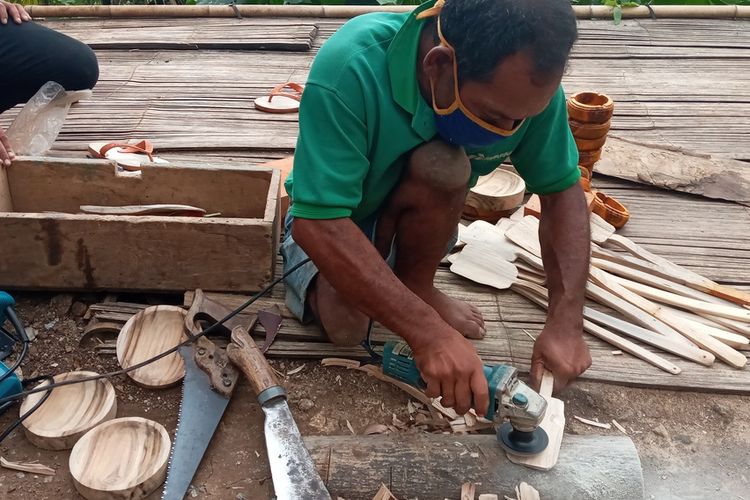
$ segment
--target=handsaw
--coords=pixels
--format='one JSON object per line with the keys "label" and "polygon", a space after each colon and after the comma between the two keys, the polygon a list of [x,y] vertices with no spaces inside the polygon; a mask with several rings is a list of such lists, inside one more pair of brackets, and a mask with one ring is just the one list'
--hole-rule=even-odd
{"label": "handsaw", "polygon": [[239,375],[238,371],[228,359],[225,350],[219,348],[211,341],[205,337],[200,337],[194,342],[180,348],[185,364],[185,377],[183,381],[183,393],[178,420],[178,424],[168,468],[167,477],[162,495],[162,500],[179,500],[183,499],[215,431],[230,400]]}

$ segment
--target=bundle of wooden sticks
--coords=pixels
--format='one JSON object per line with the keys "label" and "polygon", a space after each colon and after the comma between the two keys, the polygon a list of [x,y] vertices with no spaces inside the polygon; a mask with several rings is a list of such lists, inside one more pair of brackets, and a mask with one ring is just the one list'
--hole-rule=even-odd
{"label": "bundle of wooden sticks", "polygon": [[[691,361],[708,366],[719,360],[739,370],[747,364],[747,358],[741,350],[750,350],[750,294],[712,281],[650,252],[615,232],[615,228],[593,213],[591,219],[592,247],[591,267],[587,287],[587,296],[599,305],[584,307],[584,331],[668,372],[679,375],[681,368],[657,353],[643,347],[642,343]],[[543,308],[549,304],[538,236],[539,222],[534,216],[523,217],[519,215],[508,219],[501,219],[496,226],[479,220],[459,229],[459,239],[464,245],[460,252],[449,256],[452,271],[471,280],[501,289],[510,288]],[[613,315],[608,309],[616,310],[620,316]]]}

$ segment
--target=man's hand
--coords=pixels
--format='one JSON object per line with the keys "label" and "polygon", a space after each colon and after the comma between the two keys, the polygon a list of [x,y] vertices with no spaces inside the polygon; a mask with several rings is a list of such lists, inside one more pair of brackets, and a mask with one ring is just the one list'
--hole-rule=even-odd
{"label": "man's hand", "polygon": [[0,167],[6,167],[10,166],[11,162],[15,157],[15,155],[12,149],[9,141],[3,129],[0,127]]}
{"label": "man's hand", "polygon": [[484,416],[489,404],[488,384],[484,376],[482,363],[473,345],[455,330],[445,335],[434,335],[423,344],[412,345],[413,355],[422,377],[427,384],[426,394],[431,397],[442,396],[441,404],[455,409],[458,414],[463,415],[473,406],[478,416]]}
{"label": "man's hand", "polygon": [[20,24],[25,21],[30,21],[31,17],[25,10],[22,5],[6,2],[4,0],[0,0],[0,24],[7,24],[9,18],[13,20],[16,24]]}
{"label": "man's hand", "polygon": [[531,361],[530,380],[532,389],[539,390],[545,368],[553,373],[555,382],[553,392],[558,392],[590,367],[592,361],[588,346],[582,336],[582,330],[574,331],[558,329],[548,323],[535,341]]}

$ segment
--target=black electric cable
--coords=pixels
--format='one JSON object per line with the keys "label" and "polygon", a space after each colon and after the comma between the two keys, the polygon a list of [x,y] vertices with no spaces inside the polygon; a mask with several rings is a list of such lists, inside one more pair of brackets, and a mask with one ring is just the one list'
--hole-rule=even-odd
{"label": "black electric cable", "polygon": [[120,370],[94,376],[72,380],[63,381],[40,387],[2,398],[0,398],[0,405],[4,405],[7,402],[17,400],[29,395],[59,387],[109,378],[125,374],[143,367],[177,351],[178,349],[195,341],[199,338],[213,332],[230,319],[237,315],[271,290],[271,289],[312,259],[307,258],[295,265],[278,278],[277,278],[262,290],[254,295],[240,306],[229,313],[222,319],[212,324],[206,329],[171,348],[149,359],[142,362]]}
{"label": "black electric cable", "polygon": [[[53,387],[51,387],[54,381],[53,375],[45,375],[24,380],[24,385],[29,384],[30,385],[41,380],[46,380],[50,382],[45,388],[46,392],[34,406],[9,425],[6,428],[0,435],[0,443],[2,443],[7,436],[20,425],[46,401],[53,391]],[[11,406],[12,402],[8,402],[0,409],[0,413]]]}
{"label": "black electric cable", "polygon": [[12,324],[22,343],[22,350],[21,352],[12,366],[7,369],[9,370],[0,376],[0,383],[10,377],[20,365],[27,355],[30,342],[23,326],[11,306],[6,309],[6,314],[11,324]]}

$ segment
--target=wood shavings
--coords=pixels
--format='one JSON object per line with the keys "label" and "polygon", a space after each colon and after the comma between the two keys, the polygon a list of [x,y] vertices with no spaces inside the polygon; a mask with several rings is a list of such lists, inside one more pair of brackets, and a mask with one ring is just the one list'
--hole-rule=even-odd
{"label": "wood shavings", "polygon": [[460,500],[474,500],[476,489],[476,485],[473,483],[467,483],[462,484],[461,491],[461,495]]}
{"label": "wood shavings", "polygon": [[381,483],[381,487],[373,498],[373,500],[398,500],[391,492],[386,486],[386,485]]}
{"label": "wood shavings", "polygon": [[52,476],[56,474],[55,470],[42,464],[34,463],[30,463],[12,462],[0,457],[0,466],[7,469],[15,470],[34,474],[47,475]]}
{"label": "wood shavings", "polygon": [[610,352],[612,353],[610,354],[615,355],[622,355],[623,353],[623,351],[619,350],[614,350]]}
{"label": "wood shavings", "polygon": [[621,432],[626,435],[628,435],[628,433],[625,428],[614,419],[612,419],[612,425],[613,425]]}
{"label": "wood shavings", "polygon": [[364,435],[368,435],[385,434],[389,432],[389,427],[383,424],[372,424],[366,428],[363,432]]}
{"label": "wood shavings", "polygon": [[346,419],[346,425],[349,430],[352,434],[352,435],[356,435],[356,433],[352,425],[348,419]]}
{"label": "wood shavings", "polygon": [[289,371],[287,371],[286,375],[288,376],[296,374],[302,371],[306,366],[307,365],[303,364],[302,365]]}
{"label": "wood shavings", "polygon": [[516,488],[516,494],[518,500],[541,500],[538,492],[535,488],[524,482],[521,482]]}
{"label": "wood shavings", "polygon": [[602,423],[597,421],[591,420],[577,416],[574,415],[573,417],[580,422],[585,424],[588,425],[600,428],[607,429],[611,429],[611,424],[607,423]]}

